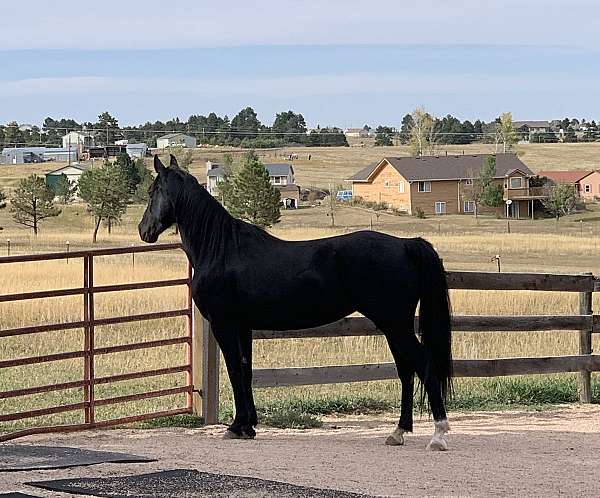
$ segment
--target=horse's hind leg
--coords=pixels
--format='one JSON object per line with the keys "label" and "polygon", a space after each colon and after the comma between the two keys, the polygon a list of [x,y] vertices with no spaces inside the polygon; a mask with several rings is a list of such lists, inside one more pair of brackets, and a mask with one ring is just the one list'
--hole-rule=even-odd
{"label": "horse's hind leg", "polygon": [[449,429],[449,424],[447,418],[441,391],[441,386],[432,367],[431,360],[425,348],[418,340],[414,334],[402,335],[400,339],[403,356],[409,358],[420,380],[424,386],[434,420],[435,432],[431,441],[426,448],[432,450],[447,450],[448,448],[444,435]]}
{"label": "horse's hind leg", "polygon": [[[404,433],[413,431],[413,407],[414,385],[414,370],[410,361],[402,357],[397,338],[393,335],[386,333],[386,337],[396,365],[397,370],[401,383],[401,410],[400,417],[397,428],[394,431],[386,440],[386,445],[404,445]],[[405,333],[403,329],[402,331],[395,331],[395,336],[399,333]]]}

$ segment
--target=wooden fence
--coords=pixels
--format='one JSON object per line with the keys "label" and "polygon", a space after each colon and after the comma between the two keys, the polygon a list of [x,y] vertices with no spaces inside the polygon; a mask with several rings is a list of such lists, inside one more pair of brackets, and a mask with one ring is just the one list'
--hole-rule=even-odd
{"label": "wooden fence", "polygon": [[[451,271],[447,273],[449,288],[471,290],[516,290],[573,292],[579,294],[579,315],[527,315],[521,316],[455,315],[452,322],[454,331],[469,332],[554,331],[566,330],[579,332],[579,354],[570,356],[486,359],[473,360],[463,359],[454,361],[454,372],[457,377],[489,377],[530,374],[543,374],[567,372],[579,372],[580,401],[587,403],[591,401],[591,372],[600,370],[600,355],[592,355],[592,333],[600,332],[600,315],[594,315],[592,309],[592,293],[600,290],[600,281],[591,274],[484,273]],[[395,363],[305,367],[301,368],[271,368],[253,369],[253,386],[258,387],[270,387],[337,383],[397,379]],[[194,347],[199,352],[195,366],[195,378],[202,378],[202,400],[201,413],[207,423],[215,423],[217,419],[219,398],[219,350],[209,330],[210,324],[196,312],[196,330]],[[369,319],[361,317],[347,317],[337,322],[321,327],[290,331],[254,331],[254,338],[259,340],[365,336],[382,334]],[[415,321],[418,327],[418,316]]]}
{"label": "wooden fence", "polygon": [[[21,256],[0,257],[0,268],[3,264],[79,258],[83,260],[83,286],[74,288],[0,295],[0,303],[64,296],[83,296],[82,320],[9,329],[0,329],[0,338],[80,328],[84,335],[84,349],[26,358],[0,359],[0,369],[74,358],[82,358],[82,379],[68,382],[0,392],[0,400],[9,398],[76,388],[82,388],[83,401],[75,404],[8,414],[0,413],[0,422],[31,418],[54,413],[83,410],[84,424],[29,428],[15,433],[0,435],[0,442],[24,435],[56,431],[70,431],[121,424],[162,416],[193,412],[202,415],[206,423],[217,422],[219,399],[219,363],[220,353],[207,321],[194,309],[191,297],[191,269],[188,265],[187,278],[100,286],[94,284],[94,257],[100,256],[180,249],[179,243],[158,245]],[[600,315],[594,315],[592,309],[592,293],[600,290],[600,281],[592,275],[447,272],[450,289],[557,291],[578,293],[580,306],[578,315],[530,315],[522,316],[454,315],[453,330],[466,332],[527,331],[546,331],[567,330],[579,332],[579,354],[570,356],[473,360],[455,360],[454,369],[457,376],[480,377],[567,372],[579,372],[580,400],[585,403],[591,400],[591,372],[600,370],[600,355],[592,355],[592,334],[600,331]],[[323,366],[300,368],[267,368],[254,370],[253,384],[257,387],[302,385],[397,379],[394,363],[374,364]],[[101,293],[176,286],[187,285],[187,302],[185,308],[134,315],[100,318],[95,317],[94,296]],[[94,372],[94,358],[100,355],[173,344],[186,344],[187,356],[182,365],[170,365],[150,371],[130,372],[108,377],[97,377]],[[172,317],[186,317],[188,335],[173,338],[97,348],[94,343],[94,329],[98,326]],[[371,336],[381,334],[367,318],[347,317],[335,323],[320,327],[293,331],[253,331],[254,338],[258,340],[358,336]],[[104,399],[96,399],[94,389],[96,385],[167,374],[185,371],[186,384],[174,388]],[[99,421],[95,419],[95,407],[174,394],[186,395],[185,407],[165,411]]]}

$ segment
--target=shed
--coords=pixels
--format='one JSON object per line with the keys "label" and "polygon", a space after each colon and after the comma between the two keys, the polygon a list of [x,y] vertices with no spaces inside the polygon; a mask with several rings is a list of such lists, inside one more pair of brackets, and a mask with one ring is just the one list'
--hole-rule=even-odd
{"label": "shed", "polygon": [[60,176],[64,174],[67,178],[69,182],[73,182],[77,185],[82,174],[90,168],[90,166],[76,163],[48,172],[45,176],[46,180],[46,184],[51,187],[55,186],[59,180]]}
{"label": "shed", "polygon": [[182,147],[195,148],[197,143],[197,139],[191,136],[182,133],[170,133],[157,138],[157,148],[162,149],[170,147]]}

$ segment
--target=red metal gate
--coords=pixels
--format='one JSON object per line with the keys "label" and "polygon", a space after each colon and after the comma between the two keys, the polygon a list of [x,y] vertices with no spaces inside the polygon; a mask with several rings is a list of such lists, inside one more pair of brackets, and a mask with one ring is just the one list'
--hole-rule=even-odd
{"label": "red metal gate", "polygon": [[[180,249],[181,244],[161,244],[154,245],[68,252],[0,257],[0,268],[5,264],[60,260],[83,259],[83,286],[79,287],[23,293],[0,295],[0,303],[68,296],[83,295],[83,319],[78,321],[55,323],[2,330],[0,323],[0,338],[63,330],[82,329],[84,336],[84,349],[37,356],[0,360],[0,372],[6,368],[77,358],[83,359],[82,379],[73,381],[0,392],[0,400],[22,396],[76,388],[82,388],[84,398],[81,402],[7,414],[0,413],[0,423],[53,414],[83,410],[85,423],[78,424],[46,426],[29,428],[6,434],[0,434],[0,442],[27,435],[54,432],[63,432],[112,426],[166,416],[191,413],[193,389],[192,366],[193,303],[191,292],[191,267],[188,262],[186,278],[98,286],[94,284],[94,257],[133,254]],[[94,296],[103,293],[176,286],[187,286],[187,301],[186,308],[131,315],[102,318],[95,318]],[[94,360],[96,356],[186,343],[187,356],[182,364],[158,369],[125,373],[97,378],[94,371]],[[95,344],[95,327],[164,318],[169,317],[187,317],[187,332],[185,336],[97,348]],[[96,421],[95,407],[178,394],[186,394],[186,407],[107,420]],[[95,399],[95,386],[128,380],[178,373],[186,372],[186,385],[171,388],[101,399]]]}

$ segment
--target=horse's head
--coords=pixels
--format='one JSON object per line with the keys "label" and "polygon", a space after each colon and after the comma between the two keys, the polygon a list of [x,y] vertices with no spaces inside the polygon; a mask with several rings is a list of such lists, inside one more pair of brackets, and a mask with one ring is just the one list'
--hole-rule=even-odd
{"label": "horse's head", "polygon": [[171,154],[170,168],[165,167],[156,154],[154,157],[154,166],[157,176],[151,185],[149,191],[149,199],[148,204],[141,221],[138,227],[140,236],[143,241],[150,243],[156,242],[160,234],[175,223],[175,214],[174,201],[169,193],[168,185],[170,177],[177,175],[179,168],[176,158]]}

